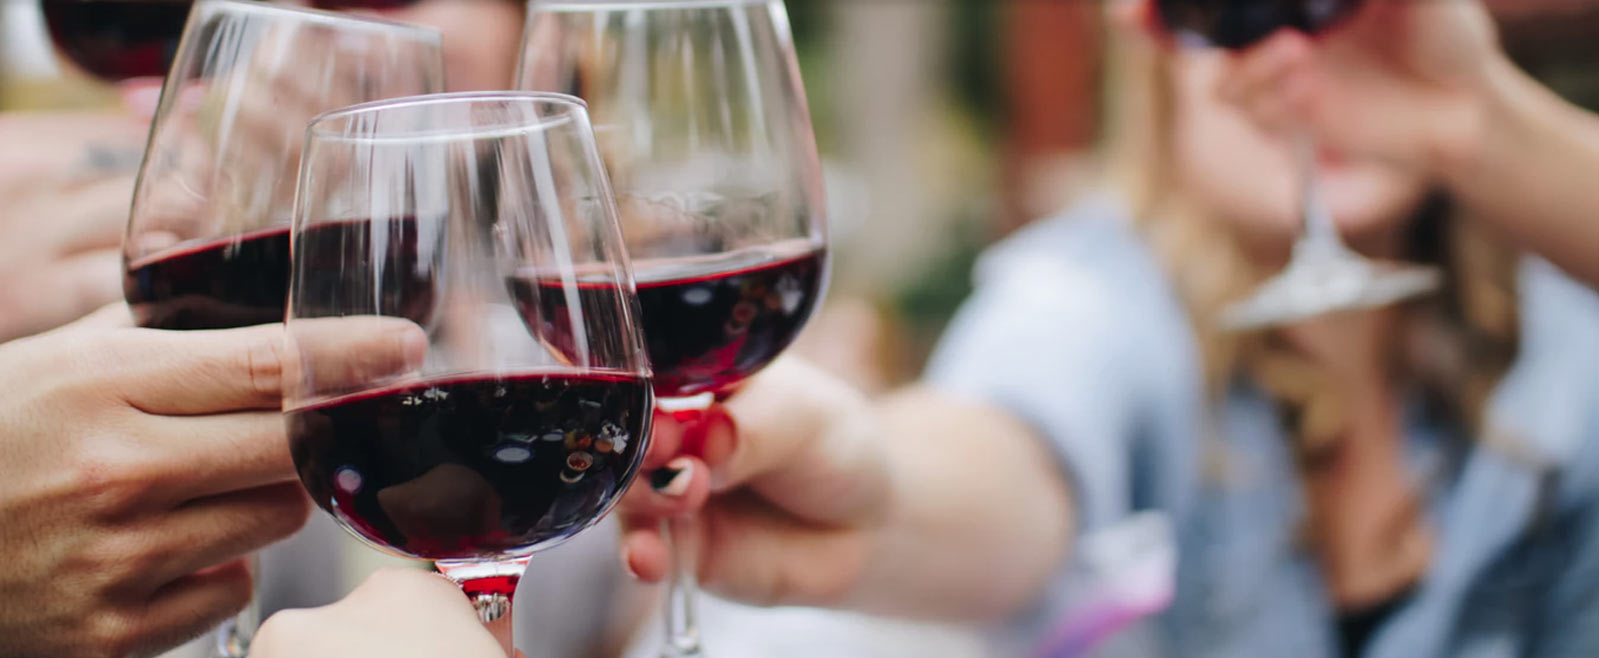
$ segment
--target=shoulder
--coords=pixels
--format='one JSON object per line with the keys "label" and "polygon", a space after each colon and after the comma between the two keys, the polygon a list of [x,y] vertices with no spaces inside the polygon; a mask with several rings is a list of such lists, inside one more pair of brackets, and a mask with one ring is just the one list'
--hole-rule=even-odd
{"label": "shoulder", "polygon": [[1073,335],[1122,342],[1179,342],[1188,332],[1186,315],[1160,263],[1137,232],[1121,203],[1112,196],[1100,195],[1086,199],[1065,212],[1027,227],[989,249],[980,260],[974,273],[977,299],[985,297],[1002,300],[1033,316],[1068,310],[1055,321],[1070,320]]}
{"label": "shoulder", "polygon": [[1599,501],[1599,293],[1573,280],[1542,259],[1528,258],[1522,263],[1518,288],[1521,319],[1521,343],[1519,356],[1493,397],[1489,427],[1513,433],[1515,440],[1530,444],[1543,462],[1560,471],[1569,495]]}
{"label": "shoulder", "polygon": [[1075,401],[1105,405],[1104,415],[1130,414],[1147,402],[1187,397],[1188,383],[1199,379],[1198,355],[1186,314],[1161,266],[1131,223],[1121,205],[1110,197],[1096,197],[1078,204],[1065,213],[1030,226],[990,248],[977,263],[974,292],[953,319],[925,372],[930,382],[956,392],[1020,396],[1023,388],[1042,405],[1061,408]]}

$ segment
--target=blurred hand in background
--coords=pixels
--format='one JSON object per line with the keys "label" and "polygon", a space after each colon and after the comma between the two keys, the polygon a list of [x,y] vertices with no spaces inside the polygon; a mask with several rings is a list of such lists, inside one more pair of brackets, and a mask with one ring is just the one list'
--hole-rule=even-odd
{"label": "blurred hand in background", "polygon": [[148,128],[146,122],[125,113],[0,113],[0,141],[8,145],[0,154],[0,342],[62,325],[121,297],[120,270],[122,236],[127,220],[134,179]]}

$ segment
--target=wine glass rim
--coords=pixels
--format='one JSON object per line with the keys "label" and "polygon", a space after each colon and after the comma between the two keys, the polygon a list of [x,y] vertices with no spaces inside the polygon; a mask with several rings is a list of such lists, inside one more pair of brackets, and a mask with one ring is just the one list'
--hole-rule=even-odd
{"label": "wine glass rim", "polygon": [[[312,118],[307,126],[307,137],[321,140],[357,143],[440,141],[455,141],[488,138],[508,137],[553,129],[570,123],[576,114],[586,118],[587,104],[583,99],[569,94],[544,91],[507,91],[473,91],[424,94],[373,101],[327,111]],[[456,126],[434,129],[421,129],[377,135],[351,135],[326,129],[324,124],[354,116],[433,105],[475,104],[496,102],[528,102],[565,107],[558,116],[538,117],[538,121],[482,126]]]}
{"label": "wine glass rim", "polygon": [[208,10],[212,8],[237,13],[290,17],[310,23],[359,28],[383,32],[406,32],[438,44],[442,42],[442,33],[437,28],[367,15],[354,15],[307,7],[291,6],[247,0],[200,0],[196,5],[196,10]]}
{"label": "wine glass rim", "polygon": [[552,0],[552,1],[533,3],[532,12],[558,12],[565,13],[604,10],[677,10],[723,8],[753,5],[771,4],[783,0]]}

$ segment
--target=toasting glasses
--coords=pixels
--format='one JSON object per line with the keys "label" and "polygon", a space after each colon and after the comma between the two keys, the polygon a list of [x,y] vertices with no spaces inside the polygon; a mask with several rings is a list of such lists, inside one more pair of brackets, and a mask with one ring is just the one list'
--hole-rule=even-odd
{"label": "toasting glasses", "polygon": [[[162,93],[135,192],[124,248],[126,297],[140,326],[167,329],[225,328],[282,321],[289,286],[289,228],[296,169],[306,122],[319,112],[365,100],[438,91],[443,82],[439,33],[428,29],[263,4],[212,0],[194,4]],[[258,616],[255,603],[221,628],[215,650],[220,657],[244,656]]]}
{"label": "toasting glasses", "polygon": [[[1386,305],[1433,291],[1442,282],[1437,268],[1369,260],[1348,248],[1339,237],[1337,228],[1321,196],[1316,168],[1316,148],[1308,136],[1300,135],[1294,145],[1301,192],[1302,229],[1287,267],[1244,300],[1224,310],[1222,325],[1234,330],[1248,330],[1288,324],[1327,313]],[[1235,49],[1247,48],[1281,29],[1296,29],[1310,34],[1325,30],[1358,9],[1359,0],[1303,0],[1266,2],[1262,0],[1157,0],[1158,18],[1181,43]]]}
{"label": "toasting glasses", "polygon": [[[595,118],[597,137],[617,194],[624,236],[635,267],[647,346],[661,408],[688,419],[776,358],[796,337],[822,296],[827,276],[825,220],[822,174],[783,2],[775,0],[698,0],[694,2],[544,2],[531,4],[518,77],[520,88],[563,91],[585,97]],[[695,526],[683,520],[668,528],[674,556],[666,613],[668,640],[662,656],[701,656],[695,610]]]}
{"label": "toasting glasses", "polygon": [[[611,194],[582,101],[560,94],[500,92],[425,96],[362,105],[326,114],[309,125],[293,233],[294,271],[287,326],[293,371],[285,375],[285,407],[294,461],[311,499],[357,537],[390,553],[433,561],[475,601],[484,622],[509,621],[511,600],[529,554],[564,540],[601,519],[633,478],[645,451],[653,402],[650,373],[638,322],[637,300]],[[330,358],[322,340],[332,333],[411,336],[412,353],[353,373]]]}

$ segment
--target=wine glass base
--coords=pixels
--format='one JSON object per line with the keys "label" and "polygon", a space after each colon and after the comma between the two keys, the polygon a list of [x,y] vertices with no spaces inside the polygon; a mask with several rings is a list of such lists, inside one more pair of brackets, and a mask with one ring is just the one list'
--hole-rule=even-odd
{"label": "wine glass base", "polygon": [[1296,260],[1284,271],[1261,286],[1248,298],[1227,308],[1222,315],[1220,323],[1223,329],[1235,331],[1256,330],[1291,324],[1331,313],[1381,307],[1433,292],[1441,283],[1441,272],[1433,267],[1375,262],[1357,256],[1319,259],[1312,261]]}
{"label": "wine glass base", "polygon": [[221,624],[215,632],[216,640],[210,658],[245,658],[248,654],[248,648],[235,619],[229,619]]}
{"label": "wine glass base", "polygon": [[692,647],[664,647],[661,651],[660,658],[702,658],[706,655],[702,647],[696,645]]}

